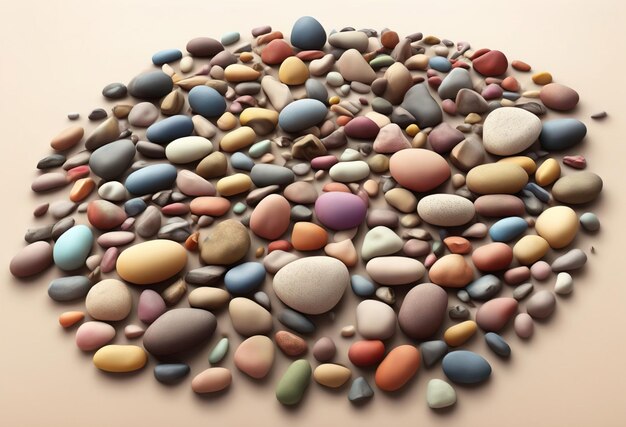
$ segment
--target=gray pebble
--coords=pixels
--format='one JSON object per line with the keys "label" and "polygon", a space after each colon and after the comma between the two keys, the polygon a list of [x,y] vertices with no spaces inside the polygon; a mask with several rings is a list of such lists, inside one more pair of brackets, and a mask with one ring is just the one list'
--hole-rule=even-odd
{"label": "gray pebble", "polygon": [[25,234],[24,238],[26,242],[31,243],[38,241],[49,240],[52,236],[52,234],[53,224],[35,228],[29,228]]}
{"label": "gray pebble", "polygon": [[219,283],[222,277],[226,273],[226,268],[221,266],[212,266],[206,266],[194,269],[188,272],[185,276],[185,281],[189,284],[200,286],[211,286]]}
{"label": "gray pebble", "polygon": [[513,298],[514,298],[518,301],[520,301],[527,297],[533,291],[534,287],[532,283],[531,282],[527,282],[515,287],[513,291]]}
{"label": "gray pebble", "polygon": [[127,87],[122,83],[114,82],[116,83],[111,83],[105,86],[102,91],[102,95],[107,98],[112,99],[119,99],[124,98],[127,94]]}
{"label": "gray pebble", "polygon": [[74,226],[75,222],[74,218],[71,217],[62,219],[56,223],[54,225],[51,232],[51,236],[53,240],[58,239],[64,232],[68,230]]}
{"label": "gray pebble", "polygon": [[71,120],[77,120],[80,116],[81,115],[77,112],[71,112],[67,114],[68,119]]}
{"label": "gray pebble", "polygon": [[496,354],[501,357],[505,358],[509,357],[511,353],[511,349],[507,342],[499,335],[493,332],[489,332],[485,334],[485,340],[489,348]]}
{"label": "gray pebble", "polygon": [[92,110],[90,114],[88,115],[88,119],[91,121],[97,121],[102,120],[108,116],[108,114],[104,109],[100,108],[95,108],[97,109]]}
{"label": "gray pebble", "polygon": [[557,272],[567,271],[574,270],[580,268],[585,264],[587,260],[587,256],[581,249],[575,248],[562,255],[554,260],[551,265],[552,271]]}
{"label": "gray pebble", "polygon": [[591,115],[591,118],[594,119],[602,119],[606,117],[608,115],[606,111],[600,111],[602,112],[595,113]]}
{"label": "gray pebble", "polygon": [[600,222],[597,216],[593,213],[589,212],[584,212],[580,217],[580,222],[582,227],[587,231],[591,232],[595,232],[599,230],[600,226]]}
{"label": "gray pebble", "polygon": [[55,153],[48,156],[40,160],[37,164],[37,169],[43,170],[57,167],[62,165],[66,161],[66,157],[62,154]]}
{"label": "gray pebble", "polygon": [[492,274],[488,274],[481,277],[466,286],[466,290],[472,299],[484,301],[492,298],[499,293],[502,287],[502,284],[499,278]]}
{"label": "gray pebble", "polygon": [[458,299],[462,301],[462,302],[469,303],[471,299],[467,291],[466,291],[462,289],[458,291],[457,294]]}
{"label": "gray pebble", "polygon": [[351,385],[349,390],[348,397],[349,401],[355,404],[361,404],[371,399],[375,393],[365,378],[361,376],[354,379]]}
{"label": "gray pebble", "polygon": [[448,311],[448,314],[451,320],[465,320],[469,319],[470,315],[469,309],[463,305],[455,305],[451,307],[450,307]]}
{"label": "gray pebble", "polygon": [[82,276],[68,276],[66,277],[62,277],[55,279],[49,284],[48,291],[48,295],[54,300],[60,302],[70,301],[82,298],[86,296],[91,286],[91,282],[88,277]]}
{"label": "gray pebble", "polygon": [[266,293],[262,291],[259,291],[255,293],[253,297],[256,302],[268,311],[271,311],[271,301],[269,297]]}
{"label": "gray pebble", "polygon": [[283,309],[278,316],[278,321],[287,327],[297,332],[304,334],[310,334],[315,332],[316,328],[314,323],[310,321],[307,317],[293,310],[289,309]]}
{"label": "gray pebble", "polygon": [[147,238],[152,237],[157,234],[161,226],[161,214],[158,208],[154,206],[148,206],[143,213],[137,220],[135,228],[137,233],[142,237]]}
{"label": "gray pebble", "polygon": [[448,352],[448,346],[444,341],[440,340],[435,340],[431,341],[423,342],[420,346],[420,351],[425,368],[429,368],[433,366],[442,359],[444,355]]}
{"label": "gray pebble", "polygon": [[304,221],[308,221],[312,219],[313,213],[309,208],[303,205],[296,205],[291,208],[291,220],[295,222]]}

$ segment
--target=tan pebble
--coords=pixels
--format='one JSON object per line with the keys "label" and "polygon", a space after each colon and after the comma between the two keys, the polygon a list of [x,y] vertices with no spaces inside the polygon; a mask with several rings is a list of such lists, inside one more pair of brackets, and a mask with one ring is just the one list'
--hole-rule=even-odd
{"label": "tan pebble", "polygon": [[561,170],[559,162],[553,158],[548,158],[538,167],[535,173],[535,181],[538,185],[543,186],[547,186],[553,184],[561,175]]}
{"label": "tan pebble", "polygon": [[516,260],[522,265],[531,265],[540,260],[546,254],[550,247],[547,241],[540,236],[534,235],[525,235],[513,246],[513,254]]}
{"label": "tan pebble", "polygon": [[253,54],[250,52],[242,52],[239,58],[241,62],[246,63],[251,62],[254,58]]}
{"label": "tan pebble", "polygon": [[236,116],[230,112],[226,112],[220,116],[216,123],[218,128],[223,131],[228,131],[233,129],[237,126],[238,122]]}
{"label": "tan pebble", "polygon": [[579,227],[578,216],[574,210],[566,206],[555,206],[547,209],[536,218],[535,229],[538,234],[545,239],[552,248],[557,249],[567,246],[575,237]]}
{"label": "tan pebble", "polygon": [[114,116],[118,119],[125,119],[130,113],[133,107],[133,105],[126,105],[121,104],[114,106],[112,110]]}
{"label": "tan pebble", "polygon": [[404,64],[409,70],[427,70],[429,61],[429,56],[424,54],[416,54],[407,59]]}
{"label": "tan pebble", "polygon": [[239,64],[230,64],[224,71],[224,77],[227,81],[231,82],[235,82],[253,81],[257,79],[261,76],[260,72],[252,68],[245,65]]}
{"label": "tan pebble", "polygon": [[539,95],[540,91],[538,90],[529,90],[531,91],[526,91],[522,93],[522,96],[528,98],[539,98]]}
{"label": "tan pebble", "polygon": [[403,227],[408,228],[412,228],[417,226],[422,222],[417,214],[406,214],[408,215],[403,215],[400,219],[400,223]]}
{"label": "tan pebble", "polygon": [[263,256],[265,252],[265,248],[262,246],[261,246],[256,249],[255,254],[256,258],[259,258]]}
{"label": "tan pebble", "polygon": [[264,135],[268,134],[274,130],[278,123],[278,112],[263,108],[251,107],[246,109],[239,115],[239,121],[242,126],[248,126],[254,130],[257,135]]}
{"label": "tan pebble", "polygon": [[319,365],[314,371],[313,376],[314,380],[319,384],[331,388],[338,388],[345,384],[351,378],[351,370],[346,367],[337,364],[329,363]]}
{"label": "tan pebble", "polygon": [[258,160],[262,163],[273,163],[276,158],[275,157],[272,153],[267,153],[265,154]]}
{"label": "tan pebble", "polygon": [[179,279],[174,283],[166,288],[161,294],[161,296],[165,302],[167,306],[172,306],[178,303],[187,292],[187,284],[183,279]]}
{"label": "tan pebble", "polygon": [[305,63],[299,58],[295,56],[292,56],[285,59],[280,66],[278,75],[281,82],[291,86],[304,84],[304,82],[309,78],[309,71]]}
{"label": "tan pebble", "polygon": [[182,79],[181,79],[176,82],[176,85],[184,90],[188,91],[197,86],[205,85],[211,79],[207,76],[194,76]]}
{"label": "tan pebble", "polygon": [[368,159],[368,164],[372,172],[380,174],[388,171],[389,165],[389,158],[383,154],[376,154]]}
{"label": "tan pebble", "polygon": [[388,204],[393,207],[404,213],[409,213],[414,212],[417,206],[417,199],[413,193],[403,188],[394,188],[386,192],[384,196]]}
{"label": "tan pebble", "polygon": [[194,61],[193,57],[189,56],[187,56],[182,58],[179,65],[180,67],[181,72],[186,73],[190,72],[193,69]]}
{"label": "tan pebble", "polygon": [[172,76],[175,74],[175,70],[168,64],[166,63],[161,66],[161,70],[166,74],[171,77]]}
{"label": "tan pebble", "polygon": [[204,370],[193,378],[191,386],[193,391],[200,394],[207,393],[212,393],[221,391],[227,388],[232,383],[232,374],[227,368],[219,367],[214,367]]}
{"label": "tan pebble", "polygon": [[553,80],[552,75],[548,72],[540,72],[533,75],[532,79],[535,84],[541,85],[545,85],[551,83]]}
{"label": "tan pebble", "polygon": [[126,249],[121,253],[116,262],[116,269],[119,276],[123,279],[132,283],[142,285],[152,284],[166,280],[178,273],[187,265],[187,251],[179,244],[170,240],[160,239],[140,243]]}
{"label": "tan pebble", "polygon": [[227,197],[243,193],[248,191],[252,186],[252,182],[250,177],[246,174],[241,173],[238,173],[222,178],[217,182],[216,187],[217,190],[220,195]]}
{"label": "tan pebble", "polygon": [[228,158],[222,153],[217,151],[212,153],[206,157],[202,160],[200,162],[196,168],[195,172],[203,178],[208,179],[224,176],[226,173],[228,165]]}
{"label": "tan pebble", "polygon": [[209,120],[202,116],[198,115],[195,115],[191,118],[194,125],[194,129],[197,135],[209,139],[213,137],[217,132],[216,128]]}
{"label": "tan pebble", "polygon": [[341,329],[341,336],[347,338],[351,337],[355,335],[356,330],[354,325],[347,325]]}
{"label": "tan pebble", "polygon": [[82,138],[84,134],[84,129],[80,126],[74,125],[76,126],[71,126],[65,129],[58,134],[50,141],[50,145],[54,150],[61,151],[67,150],[75,146]]}
{"label": "tan pebble", "polygon": [[256,138],[256,133],[251,127],[243,126],[230,132],[223,136],[222,140],[220,142],[220,148],[224,151],[229,152],[233,152],[238,151],[251,145],[255,142]]}
{"label": "tan pebble", "polygon": [[224,308],[230,300],[230,294],[226,291],[220,288],[210,287],[203,287],[196,287],[188,296],[188,300],[191,307],[204,309],[207,310],[218,310]]}
{"label": "tan pebble", "polygon": [[379,187],[378,182],[372,179],[369,179],[363,184],[363,188],[370,197],[374,197],[378,194],[379,190]]}
{"label": "tan pebble", "polygon": [[183,94],[178,90],[174,90],[164,97],[161,102],[160,107],[162,113],[167,116],[175,115],[180,113],[185,104],[185,98]]}
{"label": "tan pebble", "polygon": [[475,124],[481,122],[482,118],[479,114],[475,113],[470,113],[465,117],[464,122],[468,124]]}
{"label": "tan pebble", "polygon": [[454,188],[459,188],[465,185],[465,176],[462,174],[457,174],[459,173],[455,174],[451,177],[451,182]]}
{"label": "tan pebble", "polygon": [[147,362],[147,355],[144,349],[140,347],[132,345],[108,345],[99,349],[93,356],[93,362],[96,367],[103,371],[117,373],[130,372],[138,370],[144,367]]}
{"label": "tan pebble", "polygon": [[525,156],[513,156],[511,157],[505,157],[499,160],[498,159],[498,163],[513,163],[518,165],[524,169],[528,175],[532,175],[536,171],[537,167],[535,162],[532,158]]}
{"label": "tan pebble", "polygon": [[324,252],[329,256],[333,257],[339,260],[343,263],[348,267],[352,267],[355,266],[358,260],[358,255],[353,243],[350,239],[344,239],[344,240],[331,243],[327,244],[324,248]]}
{"label": "tan pebble", "polygon": [[425,146],[427,139],[427,134],[423,132],[420,132],[416,134],[411,143],[412,148],[421,148]]}
{"label": "tan pebble", "polygon": [[466,179],[469,190],[478,194],[514,194],[522,190],[528,181],[528,175],[522,167],[513,163],[498,163],[489,163],[477,166],[471,169],[468,173]]}
{"label": "tan pebble", "polygon": [[85,305],[87,313],[94,319],[106,321],[117,321],[125,319],[130,313],[132,306],[132,296],[126,284],[120,280],[114,279],[105,279],[92,286],[85,299]]}
{"label": "tan pebble", "polygon": [[272,315],[263,307],[250,299],[241,297],[238,297],[231,300],[229,304],[229,313],[232,325],[236,332],[247,337],[259,334],[266,334],[272,330]]}
{"label": "tan pebble", "polygon": [[423,43],[430,45],[435,45],[440,43],[441,41],[438,37],[431,35],[427,35],[429,36],[426,36],[422,39]]}
{"label": "tan pebble", "polygon": [[508,99],[504,99],[500,100],[500,102],[503,107],[514,107],[516,104],[516,102]]}
{"label": "tan pebble", "polygon": [[477,330],[477,323],[471,320],[468,320],[453,326],[449,327],[444,333],[444,340],[448,345],[453,347],[457,347],[463,344],[471,338],[475,334]]}

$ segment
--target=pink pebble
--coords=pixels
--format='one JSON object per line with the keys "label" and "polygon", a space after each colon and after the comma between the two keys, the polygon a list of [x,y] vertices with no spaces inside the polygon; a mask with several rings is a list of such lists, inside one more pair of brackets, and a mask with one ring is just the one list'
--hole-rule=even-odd
{"label": "pink pebble", "polygon": [[107,249],[102,257],[100,264],[100,268],[102,273],[109,273],[115,269],[116,262],[119,255],[119,250],[115,247],[111,247]]}
{"label": "pink pebble", "polygon": [[516,285],[526,281],[530,278],[531,273],[529,268],[526,266],[521,266],[519,267],[511,268],[504,273],[504,279],[507,284],[512,285]]}
{"label": "pink pebble", "polygon": [[456,114],[457,108],[456,104],[453,100],[449,99],[446,99],[442,101],[442,108],[447,114],[454,115]]}
{"label": "pink pebble", "polygon": [[438,76],[428,77],[428,83],[433,89],[437,89],[441,84],[442,82],[442,78]]}
{"label": "pink pebble", "polygon": [[338,159],[333,155],[328,155],[324,156],[320,156],[315,158],[311,160],[311,167],[315,169],[322,170],[327,170],[337,163],[338,163]]}
{"label": "pink pebble", "polygon": [[546,280],[551,275],[552,271],[550,266],[547,262],[543,261],[538,261],[532,265],[530,269],[531,274],[534,279],[541,281]]}
{"label": "pink pebble", "polygon": [[163,215],[171,216],[175,216],[186,215],[189,211],[189,206],[184,203],[178,202],[176,203],[172,203],[165,206],[161,209]]}
{"label": "pink pebble", "polygon": [[488,100],[500,98],[502,96],[503,92],[502,88],[499,85],[495,84],[491,84],[487,86],[486,86],[481,93],[484,99]]}
{"label": "pink pebble", "polygon": [[138,319],[147,324],[151,324],[166,311],[166,305],[162,297],[156,292],[147,288],[140,295],[138,303]]}
{"label": "pink pebble", "polygon": [[520,313],[515,317],[514,324],[514,329],[516,334],[521,338],[526,339],[531,337],[534,331],[534,323],[532,317],[527,313]]}
{"label": "pink pebble", "polygon": [[133,339],[137,338],[141,336],[145,333],[145,329],[142,327],[138,325],[130,324],[131,325],[127,325],[124,329],[124,333],[127,339]]}
{"label": "pink pebble", "polygon": [[80,325],[76,332],[75,341],[78,348],[84,351],[90,351],[95,350],[103,346],[112,340],[116,333],[115,328],[107,323],[96,321],[89,321]]}
{"label": "pink pebble", "polygon": [[430,268],[437,260],[437,256],[433,253],[431,253],[425,258],[424,265],[426,268]]}

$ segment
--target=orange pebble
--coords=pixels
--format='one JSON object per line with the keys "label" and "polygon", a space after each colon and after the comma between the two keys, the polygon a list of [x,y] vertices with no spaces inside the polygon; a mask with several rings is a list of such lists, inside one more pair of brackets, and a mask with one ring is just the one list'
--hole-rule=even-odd
{"label": "orange pebble", "polygon": [[252,61],[254,57],[253,57],[252,53],[248,52],[242,52],[239,58],[241,62],[246,63]]}
{"label": "orange pebble", "polygon": [[73,186],[70,192],[70,200],[74,202],[78,202],[83,200],[88,197],[95,187],[95,183],[93,179],[89,178],[83,178],[76,181]]}
{"label": "orange pebble", "polygon": [[520,88],[519,82],[512,76],[508,76],[502,81],[501,86],[504,89],[508,91],[517,92]]}
{"label": "orange pebble", "polygon": [[350,189],[345,184],[336,182],[330,182],[328,183],[327,183],[323,186],[322,191],[327,192],[332,192],[334,191],[351,193]]}
{"label": "orange pebble", "polygon": [[451,236],[444,239],[443,242],[450,251],[451,253],[458,254],[466,254],[470,252],[472,248],[470,241],[460,236]]}
{"label": "orange pebble", "polygon": [[289,241],[283,240],[279,240],[269,243],[268,248],[268,253],[270,253],[275,250],[290,251],[294,248],[293,247]]}
{"label": "orange pebble", "polygon": [[68,328],[83,320],[85,316],[83,312],[79,311],[70,311],[62,313],[59,317],[58,320],[61,326],[65,328]]}
{"label": "orange pebble", "polygon": [[200,197],[197,197],[192,200],[190,204],[190,209],[193,214],[198,215],[221,216],[225,214],[230,208],[231,204],[229,200],[221,197],[213,196],[204,196]]}
{"label": "orange pebble", "polygon": [[199,248],[198,247],[199,232],[194,232],[187,238],[184,244],[185,248],[189,251],[195,251]]}
{"label": "orange pebble", "polygon": [[382,33],[381,38],[381,43],[385,48],[389,49],[393,49],[399,42],[399,37],[396,31],[386,31]]}
{"label": "orange pebble", "polygon": [[526,72],[531,70],[531,66],[523,61],[515,60],[511,62],[511,66],[516,70]]}
{"label": "orange pebble", "polygon": [[352,118],[347,116],[343,116],[343,115],[337,118],[336,122],[338,126],[344,126],[349,122],[353,119]]}
{"label": "orange pebble", "polygon": [[328,235],[325,229],[316,224],[309,222],[298,222],[294,225],[291,237],[291,243],[296,250],[305,251],[311,251],[318,250],[324,247],[328,240]]}
{"label": "orange pebble", "polygon": [[378,388],[385,391],[395,391],[403,387],[418,371],[420,364],[420,353],[418,349],[411,345],[400,345],[389,352],[380,364],[376,370],[375,377],[375,382]]}

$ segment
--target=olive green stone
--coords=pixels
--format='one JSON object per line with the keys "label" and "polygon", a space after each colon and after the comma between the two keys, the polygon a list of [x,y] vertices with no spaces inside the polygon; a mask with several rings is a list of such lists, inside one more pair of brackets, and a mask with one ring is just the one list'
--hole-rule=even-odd
{"label": "olive green stone", "polygon": [[294,405],[299,403],[302,398],[304,393],[310,382],[312,370],[310,363],[305,359],[300,359],[295,361],[290,365],[285,373],[280,380],[276,388],[276,397],[279,402],[285,405]]}
{"label": "olive green stone", "polygon": [[390,55],[382,54],[384,55],[379,55],[375,58],[369,62],[370,66],[375,70],[383,67],[388,67],[392,65],[395,61]]}

